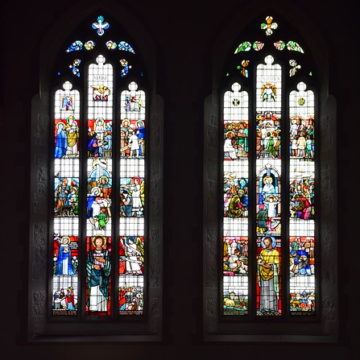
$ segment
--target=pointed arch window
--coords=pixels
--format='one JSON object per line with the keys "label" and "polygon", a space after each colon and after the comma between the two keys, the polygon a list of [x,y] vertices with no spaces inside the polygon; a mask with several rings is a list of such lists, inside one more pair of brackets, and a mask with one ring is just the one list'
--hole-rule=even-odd
{"label": "pointed arch window", "polygon": [[62,88],[55,91],[53,130],[55,134],[53,184],[54,195],[53,234],[52,316],[91,316],[142,315],[144,310],[145,237],[146,147],[145,125],[146,121],[146,92],[137,88],[145,84],[144,75],[139,58],[132,45],[123,40],[119,42],[111,40],[114,35],[111,24],[100,15],[85,34],[92,40],[72,42],[66,49],[64,58],[68,61],[68,67],[57,73],[57,82],[63,82]]}
{"label": "pointed arch window", "polygon": [[318,244],[316,233],[316,184],[319,180],[315,173],[316,157],[315,145],[316,125],[315,76],[309,67],[310,57],[298,42],[282,37],[281,29],[271,16],[267,16],[264,22],[258,26],[257,38],[252,41],[243,41],[236,48],[227,68],[224,80],[231,85],[231,90],[225,92],[223,104],[224,148],[223,174],[224,178],[223,261],[223,297],[224,315],[248,315],[269,317],[291,315],[316,315],[318,293],[315,276],[317,272],[316,255]]}
{"label": "pointed arch window", "polygon": [[[150,321],[154,327],[160,326],[160,311],[148,312],[149,307],[159,310],[159,280],[160,272],[158,254],[161,248],[161,217],[158,210],[161,199],[161,139],[150,148],[150,139],[161,130],[161,104],[154,91],[154,80],[142,58],[134,40],[109,16],[98,15],[84,22],[77,33],[66,40],[51,70],[49,92],[49,100],[38,100],[50,107],[50,117],[44,114],[41,104],[34,104],[34,110],[43,115],[36,119],[35,129],[47,117],[48,123],[50,147],[47,184],[49,213],[34,206],[32,225],[34,230],[33,245],[48,249],[46,261],[47,275],[38,275],[43,285],[46,277],[48,285],[46,299],[40,283],[31,282],[31,292],[38,294],[30,300],[32,331],[49,335],[62,334],[61,327],[67,333],[89,336],[107,334],[117,336],[120,329],[125,335],[130,329],[135,336],[139,330],[146,338]],[[33,309],[38,306],[37,313],[46,314],[47,331],[35,331],[38,323]],[[97,330],[89,328],[83,330],[82,321],[100,322],[102,326]],[[151,192],[157,197],[153,200],[147,196],[151,188],[151,178],[157,178],[157,188]],[[45,191],[33,201],[45,207]],[[42,172],[46,165],[34,159],[35,168]],[[39,183],[32,182],[34,193],[39,192]],[[159,118],[148,106],[150,98]],[[148,128],[149,116],[153,118],[152,131]],[[149,165],[150,157],[157,162],[151,169]],[[34,154],[41,158],[41,152],[34,147]],[[36,260],[36,256],[30,254],[31,264]],[[151,244],[149,231],[155,239]],[[40,134],[34,134],[35,142]],[[157,222],[149,221],[156,216]],[[148,279],[149,271],[154,275]],[[153,334],[159,336],[157,330]]]}
{"label": "pointed arch window", "polygon": [[[221,275],[217,281],[211,272],[205,274],[205,282],[216,286],[205,288],[206,302],[205,328],[228,333],[232,328],[234,336],[242,334],[238,340],[244,340],[246,334],[261,334],[266,328],[266,321],[278,321],[278,328],[264,338],[282,334],[289,330],[302,333],[310,323],[315,327],[325,319],[329,310],[320,306],[332,291],[329,283],[324,284],[321,274],[327,261],[319,263],[325,254],[321,252],[320,239],[326,238],[336,244],[335,234],[330,235],[320,228],[320,205],[327,201],[321,194],[322,184],[320,180],[321,167],[319,126],[325,117],[319,110],[320,75],[315,70],[315,63],[305,42],[284,22],[274,16],[265,16],[263,21],[253,22],[242,32],[241,40],[232,45],[232,53],[224,63],[221,79],[218,83],[221,90],[219,103],[213,96],[207,102],[205,145],[208,154],[205,167],[207,180],[213,176],[214,155],[213,148],[207,144],[217,127],[219,130],[219,193],[215,194],[212,187],[205,183],[205,241],[205,269],[214,264],[209,255],[215,245],[218,250],[218,268]],[[220,201],[219,216],[208,213],[208,208],[212,208],[213,202],[211,194]],[[220,116],[216,126],[209,114],[215,110],[218,102]],[[215,307],[207,301],[215,299],[213,290],[217,288],[218,315],[214,315]],[[220,224],[216,233],[209,224],[215,220]],[[306,326],[292,327],[300,321],[305,321]],[[323,111],[329,117],[330,107],[326,110],[322,104]],[[213,239],[212,246],[208,239]]]}

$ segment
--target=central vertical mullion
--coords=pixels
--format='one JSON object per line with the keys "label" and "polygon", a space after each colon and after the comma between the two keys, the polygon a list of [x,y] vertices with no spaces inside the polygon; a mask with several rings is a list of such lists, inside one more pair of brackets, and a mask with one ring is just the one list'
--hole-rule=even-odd
{"label": "central vertical mullion", "polygon": [[82,105],[81,103],[82,114],[81,121],[80,152],[80,177],[81,187],[80,192],[81,196],[80,217],[80,237],[81,259],[79,270],[81,282],[81,318],[85,319],[86,297],[86,260],[87,256],[86,251],[86,236],[87,208],[87,143],[88,101],[88,84],[89,62],[87,62],[85,66],[85,74],[83,82],[83,96],[81,97]]}
{"label": "central vertical mullion", "polygon": [[117,189],[119,188],[118,183],[118,174],[119,170],[118,161],[118,152],[117,139],[118,141],[117,130],[118,124],[117,117],[118,101],[117,78],[117,71],[115,66],[113,66],[113,105],[112,110],[113,114],[112,119],[112,136],[113,134],[112,153],[113,170],[112,175],[113,175],[112,184],[112,237],[113,241],[112,268],[112,312],[111,316],[113,319],[117,318],[118,311],[116,311],[117,303],[117,293],[118,285],[117,287],[118,255],[118,208],[118,193]]}
{"label": "central vertical mullion", "polygon": [[283,304],[283,313],[286,318],[289,314],[289,301],[290,297],[289,286],[289,255],[288,257],[289,249],[289,230],[288,232],[289,224],[289,179],[289,159],[290,155],[289,144],[289,95],[288,97],[289,92],[286,86],[286,81],[285,79],[286,73],[284,64],[282,64],[282,109],[282,149],[281,154],[282,162],[281,166],[282,170],[282,192],[281,196],[282,208],[282,234],[281,238],[282,250],[282,262],[281,260],[282,268],[282,298],[284,299]]}
{"label": "central vertical mullion", "polygon": [[256,213],[256,72],[257,62],[252,63],[251,80],[250,86],[252,90],[249,93],[249,149],[251,149],[249,152],[249,228],[249,315],[251,320],[254,320],[256,315],[256,268],[257,270],[256,261]]}

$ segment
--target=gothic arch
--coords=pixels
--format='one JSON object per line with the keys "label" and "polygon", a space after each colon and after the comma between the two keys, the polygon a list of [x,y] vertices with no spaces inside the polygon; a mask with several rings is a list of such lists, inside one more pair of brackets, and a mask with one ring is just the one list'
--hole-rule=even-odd
{"label": "gothic arch", "polygon": [[[136,18],[132,9],[116,5],[98,7],[83,1],[73,5],[71,23],[63,12],[54,22],[38,47],[34,49],[33,58],[38,60],[39,75],[38,90],[32,101],[31,124],[31,173],[30,190],[31,202],[29,240],[28,335],[29,341],[45,342],[62,341],[158,341],[161,336],[162,308],[162,209],[163,187],[162,183],[163,105],[162,98],[158,95],[156,86],[157,72],[156,44],[144,27],[140,19]],[[148,101],[150,108],[148,115],[150,144],[148,148],[151,165],[149,171],[149,182],[148,195],[150,193],[148,217],[149,226],[148,233],[149,245],[148,250],[148,315],[140,319],[127,319],[123,321],[93,322],[86,323],[73,320],[66,320],[55,322],[48,315],[47,295],[49,286],[47,273],[48,265],[48,233],[51,210],[49,182],[50,177],[49,164],[51,156],[49,149],[51,115],[50,106],[52,102],[51,73],[57,56],[63,49],[63,42],[77,29],[79,24],[92,16],[96,17],[99,12],[108,13],[133,38],[143,59],[148,77]],[[131,31],[135,26],[137,31]]]}
{"label": "gothic arch", "polygon": [[[305,342],[334,342],[338,334],[337,261],[331,261],[331,255],[337,252],[337,193],[332,190],[337,188],[336,169],[336,102],[333,96],[329,94],[329,55],[327,41],[323,38],[321,29],[311,21],[311,15],[305,14],[291,4],[281,2],[270,7],[263,1],[244,7],[230,15],[226,24],[214,42],[212,49],[211,87],[204,103],[204,164],[203,183],[204,187],[203,222],[203,253],[204,265],[203,278],[204,338],[209,341],[236,341],[245,342],[268,341]],[[221,118],[221,91],[226,60],[233,51],[236,40],[245,41],[247,34],[245,30],[251,24],[257,24],[256,19],[262,19],[269,15],[277,19],[280,24],[284,19],[304,41],[312,56],[318,76],[319,116],[319,141],[321,148],[319,163],[319,173],[321,181],[319,191],[319,216],[321,245],[320,249],[321,273],[321,295],[320,314],[316,321],[301,322],[294,320],[287,320],[282,323],[278,322],[227,320],[220,315],[221,307],[219,295],[220,276],[218,271],[219,267],[219,225],[222,214],[208,209],[218,209],[221,202],[218,191],[220,179],[219,174],[221,141],[219,133]]]}

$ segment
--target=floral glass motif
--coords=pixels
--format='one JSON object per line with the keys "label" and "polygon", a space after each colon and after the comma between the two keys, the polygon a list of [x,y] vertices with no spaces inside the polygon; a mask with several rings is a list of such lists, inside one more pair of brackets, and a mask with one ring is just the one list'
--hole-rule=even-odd
{"label": "floral glass motif", "polygon": [[251,50],[251,46],[252,46],[250,42],[246,41],[244,42],[242,42],[236,49],[234,53],[235,54],[236,54],[240,52],[246,52]]}
{"label": "floral glass motif", "polygon": [[111,40],[110,40],[106,42],[106,47],[110,50],[115,50],[117,47],[117,43]]}
{"label": "floral glass motif", "polygon": [[278,41],[274,43],[274,47],[278,50],[281,51],[285,49],[286,45],[284,41],[280,40],[281,41]]}
{"label": "floral glass motif", "polygon": [[74,59],[71,66],[70,64],[69,67],[71,70],[73,74],[74,75],[78,77],[80,77],[80,73],[79,66],[81,64],[81,60],[79,59]]}
{"label": "floral glass motif", "polygon": [[278,24],[274,22],[273,21],[273,17],[269,16],[267,16],[265,20],[265,23],[261,23],[261,26],[260,24],[261,29],[265,30],[265,34],[268,36],[272,35],[274,30],[278,28]]}
{"label": "floral glass motif", "polygon": [[286,45],[287,49],[290,51],[294,51],[302,53],[304,53],[304,51],[298,43],[294,41],[289,41]]}
{"label": "floral glass motif", "polygon": [[239,71],[240,70],[241,75],[247,78],[248,78],[249,74],[249,73],[247,68],[250,62],[249,60],[242,60],[241,65],[239,65],[236,67]]}
{"label": "floral glass motif", "polygon": [[255,41],[252,46],[255,51],[259,51],[263,49],[264,45],[264,43],[259,41]]}
{"label": "floral glass motif", "polygon": [[79,51],[83,49],[83,43],[80,41],[78,40],[74,42],[67,48],[66,52],[68,52]]}
{"label": "floral glass motif", "polygon": [[93,50],[95,46],[95,42],[91,40],[87,41],[84,45],[84,48],[88,51]]}
{"label": "floral glass motif", "polygon": [[118,45],[118,47],[120,51],[124,51],[129,52],[135,54],[135,52],[132,46],[126,42],[124,41],[120,41]]}
{"label": "floral glass motif", "polygon": [[97,22],[95,22],[92,24],[92,28],[95,29],[96,29],[98,35],[100,36],[104,35],[105,31],[103,30],[107,30],[110,26],[109,23],[108,23],[105,21],[103,16],[98,16],[97,18]]}
{"label": "floral glass motif", "polygon": [[125,59],[120,59],[119,61],[121,66],[122,66],[121,72],[120,73],[120,77],[122,78],[126,76],[129,72],[129,69],[133,68],[131,67],[133,66],[129,65],[127,60]]}
{"label": "floral glass motif", "polygon": [[297,71],[301,69],[301,65],[298,64],[296,60],[292,59],[290,61],[289,59],[289,64],[291,68],[290,68],[289,72],[289,76],[291,77],[296,76],[294,75],[298,72]]}

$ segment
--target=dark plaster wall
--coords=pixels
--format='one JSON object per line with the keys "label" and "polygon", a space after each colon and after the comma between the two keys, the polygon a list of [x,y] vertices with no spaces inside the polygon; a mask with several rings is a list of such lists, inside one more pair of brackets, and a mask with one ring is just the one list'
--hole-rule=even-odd
{"label": "dark plaster wall", "polygon": [[[339,261],[340,339],[338,344],[327,345],[255,344],[207,344],[202,341],[202,192],[202,155],[203,111],[204,99],[211,91],[212,46],[220,30],[232,20],[234,12],[243,12],[244,1],[229,0],[215,3],[200,1],[163,2],[159,1],[124,1],[119,3],[139,18],[154,39],[158,70],[158,92],[165,102],[164,217],[164,342],[159,344],[127,345],[110,344],[32,345],[26,344],[27,265],[27,247],[29,222],[30,126],[31,98],[39,92],[39,55],[41,41],[61,13],[71,24],[73,8],[79,9],[79,4],[65,0],[61,2],[33,1],[22,4],[9,1],[0,3],[1,44],[0,71],[1,90],[0,99],[2,178],[1,245],[1,271],[3,279],[1,293],[1,352],[7,360],[11,356],[59,359],[68,358],[89,359],[110,358],[133,359],[228,358],[267,358],[311,359],[322,358],[355,359],[359,315],[356,291],[359,281],[357,248],[359,235],[357,202],[359,181],[353,170],[358,168],[358,112],[355,108],[359,101],[357,60],[355,49],[359,44],[355,1],[346,0],[334,3],[305,0],[295,5],[314,23],[329,48],[330,58],[329,91],[336,98],[338,109],[338,125],[336,129],[338,142],[338,189],[333,188],[338,194],[339,235],[339,251],[332,256]],[[283,1],[273,1],[269,6],[281,6]],[[103,1],[104,6],[111,6],[111,1]],[[83,1],[84,6],[94,2]],[[260,10],[264,5],[263,0],[259,5]]]}

